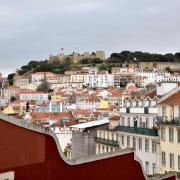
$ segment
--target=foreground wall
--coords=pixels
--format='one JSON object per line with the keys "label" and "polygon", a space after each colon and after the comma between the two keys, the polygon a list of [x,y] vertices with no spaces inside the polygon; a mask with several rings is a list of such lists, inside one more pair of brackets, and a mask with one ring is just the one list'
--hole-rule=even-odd
{"label": "foreground wall", "polygon": [[[110,155],[109,154],[110,158],[105,158],[105,156],[98,157],[92,157],[92,159],[87,160],[87,159],[75,161],[70,161],[64,162],[65,158],[61,153],[57,144],[56,140],[53,136],[46,134],[41,133],[30,130],[32,127],[26,123],[23,125],[27,128],[24,128],[17,126],[17,119],[15,124],[12,124],[12,119],[8,121],[0,120],[0,173],[11,171],[13,171],[15,179],[20,180],[69,180],[73,179],[84,180],[126,180],[141,180],[145,179],[142,170],[141,166],[138,162],[134,160],[134,152],[129,152],[125,153],[118,156]],[[173,177],[169,179],[176,179]],[[19,123],[22,125],[24,123]],[[93,161],[97,159],[97,161]]]}

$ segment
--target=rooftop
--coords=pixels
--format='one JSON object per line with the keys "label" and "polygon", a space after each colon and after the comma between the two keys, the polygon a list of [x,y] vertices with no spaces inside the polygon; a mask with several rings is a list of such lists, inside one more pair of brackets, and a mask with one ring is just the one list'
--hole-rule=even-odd
{"label": "rooftop", "polygon": [[109,123],[109,120],[107,119],[101,119],[103,120],[98,120],[84,123],[78,124],[71,126],[69,127],[74,128],[83,129],[97,126],[104,125]]}

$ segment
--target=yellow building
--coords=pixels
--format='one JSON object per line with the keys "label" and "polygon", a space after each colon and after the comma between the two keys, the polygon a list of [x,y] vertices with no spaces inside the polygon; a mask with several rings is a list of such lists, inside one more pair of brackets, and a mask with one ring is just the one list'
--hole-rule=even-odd
{"label": "yellow building", "polygon": [[8,107],[4,109],[3,113],[8,115],[15,114],[15,112],[11,106],[8,106]]}
{"label": "yellow building", "polygon": [[81,74],[77,73],[79,74],[72,74],[71,77],[71,82],[76,83],[81,83],[88,84],[89,82],[89,78],[88,74],[85,73],[84,75],[83,73]]}
{"label": "yellow building", "polygon": [[179,87],[175,90],[170,92],[160,99],[158,106],[158,115],[157,119],[159,127],[160,141],[160,157],[161,167],[160,171],[161,173],[165,173],[165,171],[173,171],[180,172],[180,87]]}
{"label": "yellow building", "polygon": [[102,99],[100,102],[100,109],[108,109],[109,107],[109,103],[107,99]]}
{"label": "yellow building", "polygon": [[51,100],[54,101],[60,101],[61,99],[61,95],[59,94],[54,94],[51,96]]}

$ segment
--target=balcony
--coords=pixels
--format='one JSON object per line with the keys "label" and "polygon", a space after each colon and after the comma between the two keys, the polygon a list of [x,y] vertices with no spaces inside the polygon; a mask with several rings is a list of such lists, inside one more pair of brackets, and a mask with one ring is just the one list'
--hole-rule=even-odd
{"label": "balcony", "polygon": [[174,117],[172,121],[173,121],[174,124],[180,125],[180,117]]}
{"label": "balcony", "polygon": [[167,124],[172,125],[180,125],[180,117],[175,117],[170,119],[172,120],[168,120],[168,117],[166,116],[159,116],[155,117],[157,118],[157,123],[160,124],[165,124],[169,125]]}
{"label": "balcony", "polygon": [[158,113],[158,109],[155,107],[131,107],[123,108],[125,107],[121,108],[120,109],[120,113],[129,113],[127,114],[131,113],[134,114],[132,113],[145,114],[151,114],[152,113],[153,114]]}
{"label": "balcony", "polygon": [[144,135],[151,136],[158,136],[158,130],[156,129],[152,129],[144,128],[136,127],[122,126],[118,126],[115,130],[123,132],[132,133]]}
{"label": "balcony", "polygon": [[115,147],[119,147],[118,141],[111,140],[97,137],[95,137],[95,142],[107,145]]}
{"label": "balcony", "polygon": [[157,119],[157,123],[166,123],[168,118],[167,116],[157,116],[156,119]]}

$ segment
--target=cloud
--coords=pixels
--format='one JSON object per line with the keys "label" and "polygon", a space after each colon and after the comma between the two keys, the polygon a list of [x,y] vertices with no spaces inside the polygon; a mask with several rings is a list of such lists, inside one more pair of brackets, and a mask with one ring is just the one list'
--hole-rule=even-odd
{"label": "cloud", "polygon": [[179,11],[180,5],[179,0],[168,1],[158,0],[154,1],[150,0],[133,0],[135,1],[126,0],[68,0],[0,0],[0,71],[13,71],[18,67],[25,64],[30,60],[47,59],[49,54],[58,54],[61,47],[64,47],[67,54],[73,51],[77,51],[81,52],[86,51],[105,50],[108,54],[112,52],[118,52],[122,50],[141,50],[153,52],[174,52],[179,50],[180,15]]}

